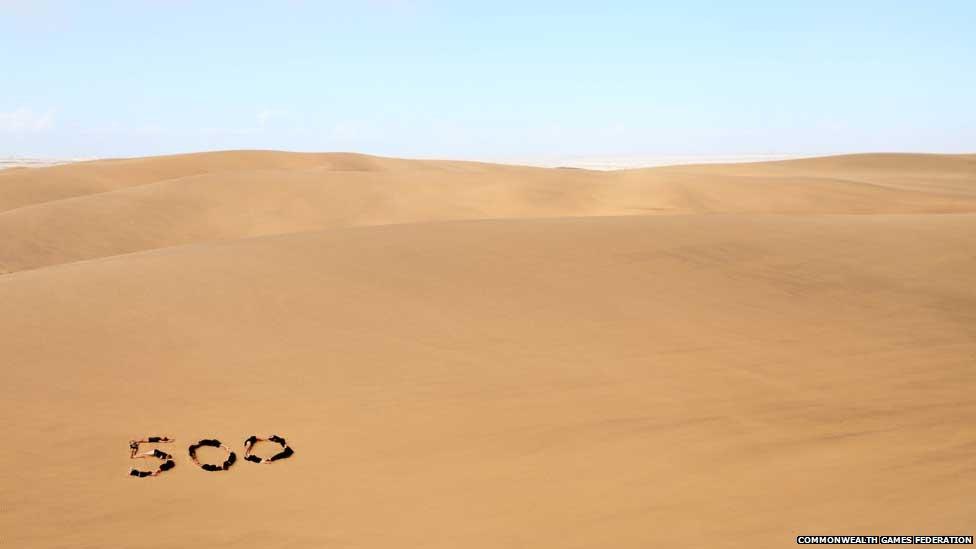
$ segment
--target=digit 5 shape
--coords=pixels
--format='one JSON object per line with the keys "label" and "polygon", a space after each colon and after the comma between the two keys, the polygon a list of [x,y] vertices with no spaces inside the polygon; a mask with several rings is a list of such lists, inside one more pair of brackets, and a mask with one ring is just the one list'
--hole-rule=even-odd
{"label": "digit 5 shape", "polygon": [[175,467],[173,456],[159,449],[154,449],[151,451],[139,453],[140,444],[145,443],[173,443],[174,439],[166,437],[153,436],[142,439],[129,441],[130,455],[130,459],[143,459],[154,458],[163,461],[155,471],[145,471],[132,468],[130,471],[130,476],[141,478],[148,477],[154,477]]}

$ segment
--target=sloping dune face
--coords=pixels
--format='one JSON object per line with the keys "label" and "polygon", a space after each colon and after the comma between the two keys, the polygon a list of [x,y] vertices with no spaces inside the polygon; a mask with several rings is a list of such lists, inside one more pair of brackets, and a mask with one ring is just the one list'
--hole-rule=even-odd
{"label": "sloping dune face", "polygon": [[[972,156],[871,155],[749,165],[675,167],[607,173],[332,155],[221,153],[64,166],[0,176],[3,226],[0,333],[4,376],[0,396],[7,443],[0,452],[0,532],[11,547],[365,547],[774,547],[794,545],[796,535],[973,535],[976,475],[976,175]],[[175,455],[176,468],[154,478],[130,478],[129,467],[154,465],[129,460],[128,440],[154,434],[178,439],[157,447]],[[296,454],[271,466],[240,462],[245,437],[273,433],[286,437]],[[189,443],[215,437],[237,451],[239,462],[226,472],[203,472],[186,456]],[[113,163],[138,165],[133,175]]]}

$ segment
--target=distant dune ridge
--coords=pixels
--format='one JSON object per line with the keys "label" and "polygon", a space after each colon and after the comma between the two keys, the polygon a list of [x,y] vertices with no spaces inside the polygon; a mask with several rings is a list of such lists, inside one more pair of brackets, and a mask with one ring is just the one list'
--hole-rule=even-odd
{"label": "distant dune ridge", "polygon": [[[796,535],[973,535],[976,509],[976,155],[871,154],[744,164],[715,164],[601,172],[339,154],[229,151],[0,170],[0,345],[4,366],[0,402],[7,443],[0,452],[0,537],[13,547],[444,547],[776,547],[793,545]],[[287,438],[296,455],[270,467],[241,462],[225,473],[204,473],[190,464],[185,447],[200,438],[217,438],[241,451],[245,436],[275,433]],[[127,440],[148,435],[175,435],[176,468],[155,479],[130,479]]]}
{"label": "distant dune ridge", "polygon": [[222,152],[80,163],[0,173],[0,273],[184,244],[355,226],[454,220],[625,215],[724,213],[836,214],[976,212],[976,158],[963,155],[860,155],[750,164],[679,166],[609,172],[533,168],[465,162],[391,159],[352,154],[312,154],[263,151]]}

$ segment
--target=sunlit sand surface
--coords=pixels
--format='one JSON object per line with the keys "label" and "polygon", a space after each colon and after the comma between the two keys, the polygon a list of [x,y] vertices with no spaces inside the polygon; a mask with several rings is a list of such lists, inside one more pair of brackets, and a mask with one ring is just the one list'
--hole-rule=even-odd
{"label": "sunlit sand surface", "polygon": [[[782,547],[801,534],[969,534],[976,517],[976,155],[861,155],[750,164],[679,166],[606,172],[380,158],[360,155],[242,151],[78,163],[0,172],[0,339],[4,373],[0,399],[6,441],[0,459],[0,538],[11,547],[377,547],[614,547]],[[206,473],[191,464],[185,448],[201,438],[218,438],[242,455],[244,438],[276,433],[287,438],[296,455],[268,466],[239,461],[229,472]],[[150,435],[172,435],[176,468],[154,479],[129,478],[128,439]]]}

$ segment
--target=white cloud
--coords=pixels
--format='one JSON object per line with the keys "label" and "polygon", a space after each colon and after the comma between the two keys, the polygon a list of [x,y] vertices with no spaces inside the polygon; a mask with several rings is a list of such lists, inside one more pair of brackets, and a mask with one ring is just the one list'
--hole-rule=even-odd
{"label": "white cloud", "polygon": [[49,109],[43,113],[34,111],[31,109],[22,107],[16,110],[8,112],[0,112],[0,132],[13,133],[33,133],[42,132],[51,129],[54,125],[54,109]]}

